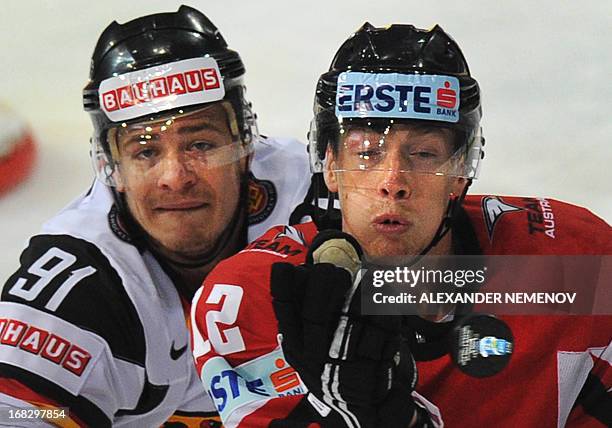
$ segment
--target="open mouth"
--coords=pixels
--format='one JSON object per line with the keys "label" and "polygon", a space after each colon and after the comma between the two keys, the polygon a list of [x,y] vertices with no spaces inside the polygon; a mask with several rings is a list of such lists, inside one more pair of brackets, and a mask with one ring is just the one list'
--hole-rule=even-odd
{"label": "open mouth", "polygon": [[407,225],[409,224],[408,220],[399,215],[395,214],[386,214],[378,216],[374,219],[374,223],[378,224],[391,225]]}
{"label": "open mouth", "polygon": [[387,233],[394,234],[401,233],[407,230],[410,224],[408,220],[398,215],[392,214],[377,216],[373,221],[373,225],[376,230],[381,233]]}
{"label": "open mouth", "polygon": [[392,225],[396,224],[394,225],[405,224],[398,220],[385,219],[380,223],[378,224]]}

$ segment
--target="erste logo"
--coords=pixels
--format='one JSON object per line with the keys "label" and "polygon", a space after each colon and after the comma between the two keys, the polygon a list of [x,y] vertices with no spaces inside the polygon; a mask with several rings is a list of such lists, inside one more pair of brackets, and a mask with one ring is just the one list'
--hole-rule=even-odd
{"label": "erste logo", "polygon": [[394,73],[377,73],[345,72],[340,74],[338,81],[336,104],[336,114],[340,117],[384,117],[407,118],[455,122],[459,120],[459,80],[452,76],[430,75],[410,75]]}
{"label": "erste logo", "polygon": [[280,370],[270,373],[270,379],[275,390],[279,396],[301,394],[305,392],[301,387],[301,381],[295,369],[287,364],[285,360],[281,358],[277,358],[275,361],[275,366]]}

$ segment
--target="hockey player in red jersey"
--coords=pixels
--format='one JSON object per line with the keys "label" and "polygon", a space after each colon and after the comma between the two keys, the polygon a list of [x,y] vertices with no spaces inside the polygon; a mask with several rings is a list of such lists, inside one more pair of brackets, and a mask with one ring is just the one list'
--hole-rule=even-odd
{"label": "hockey player in red jersey", "polygon": [[[499,316],[510,328],[514,337],[512,358],[499,374],[486,378],[468,376],[451,362],[448,338],[457,323],[470,313],[470,307],[454,307],[429,318],[406,317],[397,325],[390,316],[365,316],[360,313],[357,275],[361,250],[369,260],[392,256],[445,255],[611,255],[611,226],[584,209],[551,199],[465,195],[483,156],[480,91],[457,44],[439,26],[427,31],[404,25],[376,28],[367,23],[342,45],[328,70],[318,81],[309,151],[314,172],[323,174],[327,188],[338,197],[341,210],[340,224],[336,224],[333,197],[329,198],[328,211],[314,223],[290,227],[275,227],[237,255],[221,263],[206,280],[192,304],[193,351],[199,375],[228,426],[393,426],[421,425],[459,427],[499,426],[510,427],[610,426],[612,408],[612,316]],[[334,225],[343,232],[316,232]],[[413,357],[418,360],[414,370],[405,369]]]}

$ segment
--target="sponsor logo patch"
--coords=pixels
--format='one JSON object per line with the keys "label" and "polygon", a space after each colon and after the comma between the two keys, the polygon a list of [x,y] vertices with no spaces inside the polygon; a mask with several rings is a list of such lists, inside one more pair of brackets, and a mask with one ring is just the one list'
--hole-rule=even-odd
{"label": "sponsor logo patch", "polygon": [[213,57],[182,60],[112,77],[101,82],[99,89],[100,107],[111,121],[122,121],[183,106],[212,102],[223,99],[225,92],[219,68]]}
{"label": "sponsor logo patch", "polygon": [[304,394],[308,389],[302,383],[296,371],[288,365],[281,350],[278,349],[269,353],[236,367],[230,367],[222,357],[213,357],[205,363],[201,371],[201,379],[208,391],[222,419],[226,419],[232,411],[251,402],[260,400],[264,397],[275,397]]}
{"label": "sponsor logo patch", "polygon": [[303,393],[303,391],[300,387],[301,385],[301,381],[295,369],[288,365],[286,361],[282,358],[277,358],[275,361],[275,366],[280,369],[271,373],[269,377],[275,390],[280,396],[298,394]]}
{"label": "sponsor logo patch", "polygon": [[38,327],[15,319],[8,318],[6,319],[0,319],[0,345],[15,347],[24,351],[41,357],[80,377],[91,360],[91,354],[77,345],[60,336]]}
{"label": "sponsor logo patch", "polygon": [[249,179],[248,194],[248,206],[249,208],[248,223],[250,225],[261,223],[269,217],[277,203],[277,192],[273,182],[266,180],[259,180],[251,174]]}
{"label": "sponsor logo patch", "polygon": [[453,76],[433,75],[419,75],[392,73],[377,73],[343,72],[338,77],[335,115],[339,117],[385,117],[442,121],[455,123],[459,121],[459,80]]}
{"label": "sponsor logo patch", "polygon": [[494,336],[488,336],[481,338],[478,343],[478,347],[480,355],[485,358],[496,355],[506,355],[512,353],[512,343],[504,339],[498,338]]}
{"label": "sponsor logo patch", "polygon": [[504,369],[510,361],[514,348],[514,338],[508,325],[503,321],[490,315],[480,314],[473,314],[460,319],[451,334],[451,358],[458,368],[467,375],[481,378],[495,375]]}

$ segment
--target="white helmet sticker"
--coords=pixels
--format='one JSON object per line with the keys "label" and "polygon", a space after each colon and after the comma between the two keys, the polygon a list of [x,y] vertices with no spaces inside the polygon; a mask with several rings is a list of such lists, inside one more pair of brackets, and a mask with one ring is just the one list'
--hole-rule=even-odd
{"label": "white helmet sticker", "polygon": [[220,71],[216,61],[211,57],[200,57],[168,63],[112,77],[101,82],[99,89],[100,106],[108,118],[114,122],[123,121],[183,106],[212,102],[222,100],[225,95],[225,91]]}

